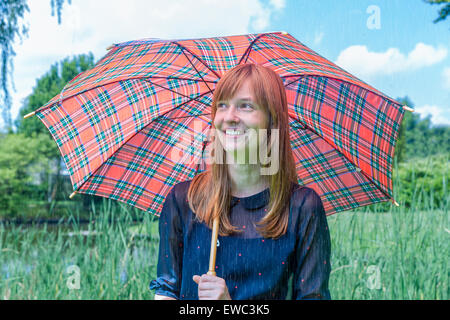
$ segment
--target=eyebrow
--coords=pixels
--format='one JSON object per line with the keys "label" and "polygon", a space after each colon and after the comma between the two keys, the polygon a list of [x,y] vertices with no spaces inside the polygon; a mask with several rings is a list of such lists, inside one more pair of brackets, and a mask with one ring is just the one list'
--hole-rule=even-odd
{"label": "eyebrow", "polygon": [[[251,97],[243,97],[245,98],[241,98],[236,101],[240,102],[244,101],[248,102],[246,101],[250,102],[255,103],[252,99]],[[218,103],[224,103],[230,101],[226,99],[218,101]]]}

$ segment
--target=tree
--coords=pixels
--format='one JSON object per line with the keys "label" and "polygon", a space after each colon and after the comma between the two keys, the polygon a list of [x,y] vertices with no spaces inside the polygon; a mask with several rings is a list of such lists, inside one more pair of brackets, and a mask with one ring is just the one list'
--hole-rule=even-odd
{"label": "tree", "polygon": [[441,5],[442,5],[438,13],[439,15],[439,17],[434,20],[434,24],[435,23],[445,20],[450,14],[450,0],[423,0],[427,3],[434,5],[434,4]]}
{"label": "tree", "polygon": [[[411,120],[412,120],[410,112],[405,112],[399,131],[398,137],[395,148],[395,155],[397,158],[398,162],[400,162],[404,161],[406,153],[406,127],[408,127],[409,128]],[[414,104],[410,101],[408,97],[403,97],[405,98],[398,98],[397,101],[401,103],[403,105],[405,105],[411,108],[414,108]]]}
{"label": "tree", "polygon": [[21,213],[25,210],[29,199],[35,199],[45,197],[46,187],[47,180],[41,178],[47,175],[50,168],[50,164],[49,157],[51,157],[54,144],[46,135],[40,134],[36,135],[32,138],[21,134],[8,133],[0,136],[0,215],[5,216],[9,215],[14,216]]}
{"label": "tree", "polygon": [[[14,90],[14,85],[12,77],[13,69],[13,59],[16,54],[13,47],[14,42],[18,39],[21,40],[28,35],[28,30],[24,22],[24,16],[26,12],[30,12],[27,4],[27,0],[0,0],[0,45],[1,49],[0,66],[0,81],[1,85],[0,92],[0,100],[2,104],[1,108],[3,120],[7,130],[12,131],[10,111],[11,107],[10,82]],[[62,8],[65,2],[71,3],[71,0],[50,0],[50,4],[52,8],[52,17],[56,12],[59,24],[61,21],[61,14]]]}
{"label": "tree", "polygon": [[36,81],[36,84],[32,92],[25,100],[23,107],[20,109],[18,117],[14,123],[18,133],[23,133],[27,136],[38,133],[45,133],[49,135],[48,131],[38,118],[34,117],[23,119],[23,116],[37,109],[45,104],[62,91],[65,85],[79,74],[93,67],[94,63],[94,57],[92,53],[75,56],[71,59],[67,58],[51,66],[49,71]]}
{"label": "tree", "polygon": [[[40,78],[37,81],[32,93],[26,98],[23,106],[20,110],[15,125],[17,129],[17,135],[25,139],[31,139],[40,141],[39,145],[30,144],[25,148],[30,154],[39,155],[44,154],[46,159],[45,166],[41,166],[41,172],[46,176],[42,179],[42,189],[47,191],[47,200],[50,205],[56,201],[57,195],[61,187],[61,156],[56,144],[47,129],[36,116],[25,119],[22,119],[24,115],[33,111],[45,104],[62,90],[67,83],[80,73],[89,69],[94,66],[94,57],[91,52],[89,55],[77,55],[71,59],[67,58],[51,66],[50,70]],[[34,159],[38,162],[38,158],[34,156],[27,163]],[[9,166],[14,167],[14,162],[11,162]],[[17,162],[21,158],[17,155]],[[7,158],[10,160],[15,158]],[[56,168],[51,167],[56,166]]]}
{"label": "tree", "polygon": [[[399,162],[416,157],[424,158],[430,155],[443,154],[450,154],[450,126],[441,125],[441,126],[432,125],[430,115],[422,120],[419,114],[406,111],[402,123],[400,127],[398,139],[396,144],[395,153]],[[397,101],[414,109],[414,105],[407,96],[403,98],[397,98]]]}

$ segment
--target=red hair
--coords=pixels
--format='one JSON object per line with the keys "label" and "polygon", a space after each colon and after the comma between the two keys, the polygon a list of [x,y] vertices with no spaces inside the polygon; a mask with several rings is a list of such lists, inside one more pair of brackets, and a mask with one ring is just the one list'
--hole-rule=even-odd
{"label": "red hair", "polygon": [[[271,157],[274,153],[278,158],[278,169],[276,173],[270,176],[270,197],[266,214],[258,224],[257,230],[264,237],[277,238],[283,235],[287,230],[289,214],[289,202],[292,183],[298,183],[297,175],[289,137],[289,124],[286,92],[282,81],[276,72],[260,65],[252,64],[243,64],[235,67],[229,71],[220,79],[215,90],[211,107],[213,128],[215,129],[214,122],[218,101],[227,100],[233,96],[246,80],[250,80],[250,87],[257,104],[263,108],[269,119],[267,126],[268,131],[267,148]],[[211,228],[215,217],[219,217],[219,234],[223,236],[240,231],[230,223],[229,215],[231,198],[231,182],[226,165],[213,161],[210,169],[195,176],[191,182],[188,192],[188,200],[191,210],[195,213],[198,220],[205,223]],[[270,141],[271,129],[278,129],[279,135],[279,149],[272,153]],[[213,139],[213,157],[217,159],[216,149],[223,152],[221,159],[225,159],[225,151],[217,145],[220,139]]]}

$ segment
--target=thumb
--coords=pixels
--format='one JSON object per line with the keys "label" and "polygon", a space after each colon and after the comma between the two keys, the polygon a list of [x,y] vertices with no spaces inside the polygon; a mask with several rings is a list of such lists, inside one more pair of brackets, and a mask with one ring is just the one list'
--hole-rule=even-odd
{"label": "thumb", "polygon": [[199,282],[201,278],[199,275],[194,275],[193,277],[193,281],[197,283],[195,284],[199,284]]}

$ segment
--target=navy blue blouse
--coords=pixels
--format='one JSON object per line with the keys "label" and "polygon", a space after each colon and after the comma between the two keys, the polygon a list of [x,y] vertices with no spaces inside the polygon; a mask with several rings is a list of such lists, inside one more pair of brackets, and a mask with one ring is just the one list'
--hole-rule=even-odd
{"label": "navy blue blouse", "polygon": [[[279,239],[264,238],[257,233],[254,223],[260,220],[265,215],[269,198],[269,188],[251,196],[242,198],[232,197],[231,204],[231,223],[244,232],[226,236],[218,236],[216,263],[216,275],[225,280],[231,298],[235,300],[291,299],[331,299],[328,287],[330,271],[330,237],[326,217],[321,199],[313,189],[294,184],[290,200],[289,224],[287,232]],[[197,221],[187,202],[187,192],[191,180],[175,184],[170,191],[163,206],[159,222],[160,243],[157,270],[157,279],[150,282],[150,289],[155,290],[155,294],[181,299],[198,300],[198,286],[192,279],[193,275],[201,275],[207,273],[209,262],[211,231],[205,224]],[[292,274],[292,297],[287,297],[289,280]]]}

